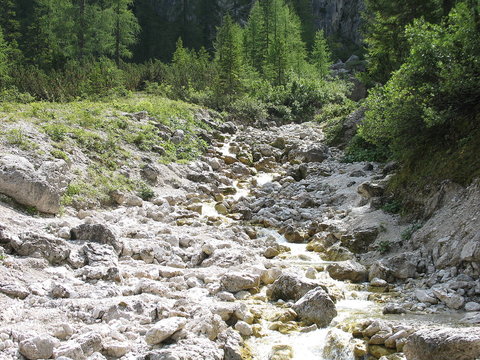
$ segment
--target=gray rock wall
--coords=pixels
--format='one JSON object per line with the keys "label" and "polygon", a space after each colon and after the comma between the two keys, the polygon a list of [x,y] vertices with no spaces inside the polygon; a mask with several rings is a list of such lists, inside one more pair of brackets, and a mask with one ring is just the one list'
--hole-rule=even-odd
{"label": "gray rock wall", "polygon": [[328,36],[335,35],[353,42],[356,44],[360,44],[361,40],[360,25],[361,27],[361,14],[364,9],[364,0],[312,0],[312,5],[314,13],[315,24],[318,29],[323,29]]}
{"label": "gray rock wall", "polygon": [[[361,13],[364,8],[364,0],[311,0],[315,25],[317,29],[323,29],[327,35],[335,35],[359,44],[361,40],[360,32],[361,18]],[[179,21],[184,15],[186,21],[196,23],[200,20],[197,16],[200,8],[201,0],[152,0],[155,10],[164,18],[169,22],[173,23]],[[230,12],[233,16],[242,21],[246,20],[251,5],[255,1],[223,0],[211,0],[216,2],[216,6],[211,7],[217,9],[220,17],[225,14]]]}

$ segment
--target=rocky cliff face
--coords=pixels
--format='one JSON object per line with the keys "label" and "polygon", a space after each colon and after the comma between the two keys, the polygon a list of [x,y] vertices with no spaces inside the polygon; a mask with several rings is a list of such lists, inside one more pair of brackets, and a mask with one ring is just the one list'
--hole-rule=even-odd
{"label": "rocky cliff face", "polygon": [[361,23],[361,14],[364,9],[364,0],[312,0],[312,5],[316,28],[323,29],[328,36],[337,36],[351,41],[359,45],[361,41],[360,27]]}
{"label": "rocky cliff face", "polygon": [[[178,23],[184,21],[188,23],[199,24],[206,27],[210,24],[202,24],[202,10],[209,9],[217,14],[207,14],[213,18],[221,18],[225,13],[230,13],[241,21],[245,21],[248,16],[249,10],[254,1],[250,0],[210,0],[206,2],[201,0],[150,0],[155,10],[159,16],[171,23]],[[317,29],[324,29],[327,35],[339,36],[355,43],[359,44],[361,39],[359,29],[361,22],[361,13],[364,8],[364,0],[311,0],[311,5],[314,17],[314,24]]]}

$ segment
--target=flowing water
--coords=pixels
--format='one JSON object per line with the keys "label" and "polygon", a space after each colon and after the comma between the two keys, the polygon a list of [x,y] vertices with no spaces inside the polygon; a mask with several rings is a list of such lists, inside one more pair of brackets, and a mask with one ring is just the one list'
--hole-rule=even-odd
{"label": "flowing water", "polygon": [[[317,279],[332,286],[336,292],[343,294],[343,298],[336,303],[337,315],[328,328],[316,329],[298,329],[282,332],[269,329],[271,321],[267,320],[270,315],[285,310],[283,302],[278,303],[254,300],[244,300],[250,307],[255,308],[265,315],[260,319],[262,337],[250,337],[247,342],[255,360],[281,360],[285,359],[302,360],[354,360],[353,349],[354,341],[351,334],[340,329],[362,319],[373,318],[386,318],[382,313],[383,305],[369,299],[371,294],[368,290],[368,284],[355,285],[331,279],[326,271],[320,271],[315,275]],[[323,269],[332,261],[324,261],[318,253],[306,251],[306,244],[289,243],[277,230],[268,228],[256,228],[258,237],[273,238],[278,244],[288,247],[289,251],[283,253],[278,257],[289,270],[303,274],[309,269]],[[243,182],[235,181],[233,185],[236,190],[235,195],[230,196],[235,200],[250,196],[251,190],[255,188],[260,188],[273,181],[279,174],[273,173],[260,172]],[[460,314],[439,315],[435,314],[415,315],[389,315],[388,320],[400,320],[405,323],[446,324],[452,325],[460,319]],[[203,216],[219,218],[225,225],[234,221],[216,211],[214,202],[203,204]],[[218,152],[223,156],[236,156],[231,151],[230,142],[218,148]],[[278,349],[276,357],[274,349]]]}

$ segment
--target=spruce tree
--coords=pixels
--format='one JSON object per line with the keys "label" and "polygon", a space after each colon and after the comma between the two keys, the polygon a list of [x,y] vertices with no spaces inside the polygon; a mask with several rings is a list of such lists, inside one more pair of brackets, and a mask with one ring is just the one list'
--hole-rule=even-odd
{"label": "spruce tree", "polygon": [[241,85],[241,75],[243,64],[243,45],[242,30],[239,25],[234,22],[230,15],[224,17],[222,26],[218,29],[215,44],[215,62],[218,76],[217,89],[221,94],[232,95],[239,92]]}
{"label": "spruce tree", "polygon": [[329,68],[331,64],[331,54],[326,40],[324,34],[323,30],[321,30],[316,33],[313,48],[311,54],[311,62],[315,67],[318,73],[321,78],[325,78],[329,72]]}
{"label": "spruce tree", "polygon": [[0,89],[3,89],[6,85],[7,80],[8,82],[8,55],[7,57],[8,49],[7,44],[4,38],[2,29],[0,26]]}
{"label": "spruce tree", "polygon": [[304,67],[306,55],[305,44],[302,40],[302,33],[300,20],[293,11],[286,5],[284,0],[266,0],[264,1],[256,1],[253,5],[245,31],[245,53],[247,64],[253,67],[264,75],[268,80],[277,85],[282,85],[286,83],[290,71],[300,73]]}
{"label": "spruce tree", "polygon": [[112,26],[112,38],[113,42],[110,48],[110,52],[114,57],[116,64],[119,65],[121,58],[129,58],[133,56],[130,50],[131,45],[135,44],[140,29],[136,18],[132,11],[133,0],[112,0],[111,6]]}
{"label": "spruce tree", "polygon": [[20,35],[20,23],[17,12],[17,2],[14,0],[0,0],[0,26],[3,30],[3,36],[5,40],[9,43],[10,47],[17,47]]}
{"label": "spruce tree", "polygon": [[266,31],[266,26],[263,11],[259,1],[256,1],[251,10],[247,24],[244,30],[244,39],[245,59],[248,64],[258,71],[262,71],[267,56],[266,39],[267,36]]}

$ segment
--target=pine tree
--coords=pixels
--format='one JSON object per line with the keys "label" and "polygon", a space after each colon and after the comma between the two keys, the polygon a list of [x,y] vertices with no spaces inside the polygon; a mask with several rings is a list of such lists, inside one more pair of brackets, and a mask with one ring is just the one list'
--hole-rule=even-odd
{"label": "pine tree", "polygon": [[135,44],[140,29],[136,18],[131,9],[134,0],[112,0],[111,8],[113,20],[112,29],[113,34],[112,38],[113,42],[111,46],[110,52],[114,57],[116,64],[119,65],[121,58],[130,58],[132,55],[129,46]]}
{"label": "pine tree", "polygon": [[4,40],[8,42],[11,47],[17,47],[20,35],[20,22],[18,18],[17,11],[17,4],[15,0],[0,0],[0,26],[3,30],[3,34]]}
{"label": "pine tree", "polygon": [[277,85],[282,85],[286,83],[290,71],[300,73],[304,67],[306,54],[305,48],[305,44],[302,40],[301,33],[301,24],[297,15],[286,5],[284,0],[267,0],[255,2],[252,8],[247,25],[245,29],[245,53],[247,64],[253,67],[264,75],[268,80]]}
{"label": "pine tree", "polygon": [[316,33],[315,29],[314,14],[313,8],[311,0],[289,0],[288,3],[295,11],[299,18],[301,23],[302,34],[302,38],[305,43],[310,50],[313,45]]}
{"label": "pine tree", "polygon": [[323,30],[321,30],[316,33],[313,48],[311,54],[311,62],[315,67],[318,73],[321,78],[325,78],[329,72],[329,68],[331,64],[331,54],[326,41]]}
{"label": "pine tree", "polygon": [[73,57],[75,52],[75,40],[73,14],[73,7],[70,0],[35,0],[30,10],[30,14],[27,20],[26,28],[22,43],[22,49],[28,62],[46,68],[56,67]]}
{"label": "pine tree", "polygon": [[247,64],[251,66],[260,72],[263,69],[266,58],[267,51],[266,46],[266,32],[264,15],[259,1],[256,1],[253,6],[249,16],[248,22],[244,31],[244,41],[245,57]]}
{"label": "pine tree", "polygon": [[4,88],[8,79],[8,70],[9,72],[8,65],[8,49],[6,41],[5,42],[2,29],[0,26],[0,89]]}
{"label": "pine tree", "polygon": [[231,95],[238,93],[241,87],[241,75],[243,64],[243,45],[242,30],[239,25],[234,22],[230,15],[227,15],[223,20],[222,26],[218,29],[215,44],[215,63],[217,68],[218,80],[217,89],[221,94]]}

